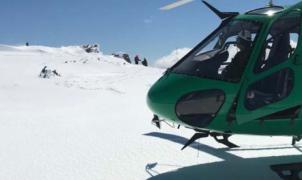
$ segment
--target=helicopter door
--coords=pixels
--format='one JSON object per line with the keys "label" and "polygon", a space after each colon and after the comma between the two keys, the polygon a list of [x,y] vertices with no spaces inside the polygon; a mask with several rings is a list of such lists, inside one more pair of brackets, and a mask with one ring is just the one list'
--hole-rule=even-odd
{"label": "helicopter door", "polygon": [[301,34],[301,11],[291,11],[290,13],[275,20],[271,26],[269,31],[261,53],[252,69],[242,87],[238,100],[238,104],[236,112],[236,117],[239,124],[245,123],[252,120],[269,118],[279,114],[286,119],[293,115],[298,110],[294,107],[300,107],[302,100],[302,96],[298,95],[302,92],[301,80],[302,74],[302,63],[299,62],[299,56],[302,49],[300,44]]}

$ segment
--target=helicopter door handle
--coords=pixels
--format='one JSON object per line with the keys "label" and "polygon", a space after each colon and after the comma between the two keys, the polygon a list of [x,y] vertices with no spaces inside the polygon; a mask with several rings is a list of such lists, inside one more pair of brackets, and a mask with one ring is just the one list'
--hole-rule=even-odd
{"label": "helicopter door handle", "polygon": [[294,54],[293,60],[293,64],[297,65],[301,65],[302,63],[300,62],[301,60],[300,59],[300,55],[296,54],[295,56]]}

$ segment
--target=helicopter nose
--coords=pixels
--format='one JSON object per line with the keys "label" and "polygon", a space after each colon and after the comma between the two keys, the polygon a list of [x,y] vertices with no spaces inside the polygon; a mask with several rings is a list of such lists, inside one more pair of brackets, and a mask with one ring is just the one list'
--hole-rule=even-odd
{"label": "helicopter nose", "polygon": [[147,101],[149,108],[157,115],[165,119],[187,124],[191,126],[196,127],[204,128],[208,126],[216,116],[225,101],[225,95],[224,91],[217,89],[209,89],[209,85],[206,85],[207,81],[204,81],[200,79],[196,82],[196,78],[192,78],[183,76],[174,76],[165,78],[163,78],[156,82],[148,92]]}
{"label": "helicopter nose", "polygon": [[162,117],[168,119],[176,119],[174,107],[176,101],[174,97],[175,93],[171,87],[175,87],[174,86],[164,79],[160,79],[159,81],[152,86],[148,93],[147,98],[147,103],[149,107],[153,112]]}

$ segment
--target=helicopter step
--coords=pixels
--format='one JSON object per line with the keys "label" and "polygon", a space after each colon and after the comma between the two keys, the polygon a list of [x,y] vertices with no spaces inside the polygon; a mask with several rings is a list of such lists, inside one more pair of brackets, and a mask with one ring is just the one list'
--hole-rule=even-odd
{"label": "helicopter step", "polygon": [[209,137],[210,136],[214,138],[218,143],[223,144],[228,147],[231,148],[233,148],[240,147],[235,144],[229,141],[229,137],[232,135],[230,134],[219,133],[207,131],[202,131],[198,130],[198,133],[195,133],[192,137],[184,146],[181,150],[183,150],[193,143],[197,140],[201,138]]}
{"label": "helicopter step", "polygon": [[302,171],[302,163],[292,163],[290,164],[286,164],[272,165],[271,168],[274,171],[279,175],[279,177],[285,180],[301,180],[301,177],[299,175]]}
{"label": "helicopter step", "polygon": [[[161,129],[161,123],[163,122],[172,128],[175,128],[175,124],[172,124],[172,125],[167,122],[164,120],[158,119],[160,118],[156,115],[154,115],[152,121],[150,122],[154,125],[159,129]],[[180,129],[180,125],[177,125],[177,129]]]}
{"label": "helicopter step", "polygon": [[[235,145],[237,144],[232,143],[228,140],[230,136],[232,136],[231,134],[227,134],[215,133],[213,132],[209,134],[219,143],[223,144],[228,147],[231,148],[236,148],[240,146]],[[223,138],[218,138],[221,137]]]}

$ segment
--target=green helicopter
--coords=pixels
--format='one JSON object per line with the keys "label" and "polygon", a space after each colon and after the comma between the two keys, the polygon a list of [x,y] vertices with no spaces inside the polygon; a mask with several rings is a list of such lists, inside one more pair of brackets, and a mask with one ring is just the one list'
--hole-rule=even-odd
{"label": "green helicopter", "polygon": [[[302,2],[289,7],[274,6],[271,0],[268,6],[240,14],[236,12],[221,12],[207,2],[203,1],[222,21],[219,27],[215,30],[177,63],[166,71],[162,77],[152,86],[148,93],[147,104],[154,113],[153,123],[160,127],[160,121],[166,121],[178,124],[196,131],[195,135],[186,143],[183,149],[198,139],[211,136],[218,142],[232,148],[239,147],[228,140],[230,136],[236,134],[282,136],[293,136],[292,145],[301,140],[302,130],[302,39],[301,35],[302,15]],[[168,10],[193,0],[180,0],[173,4],[161,9]]]}

